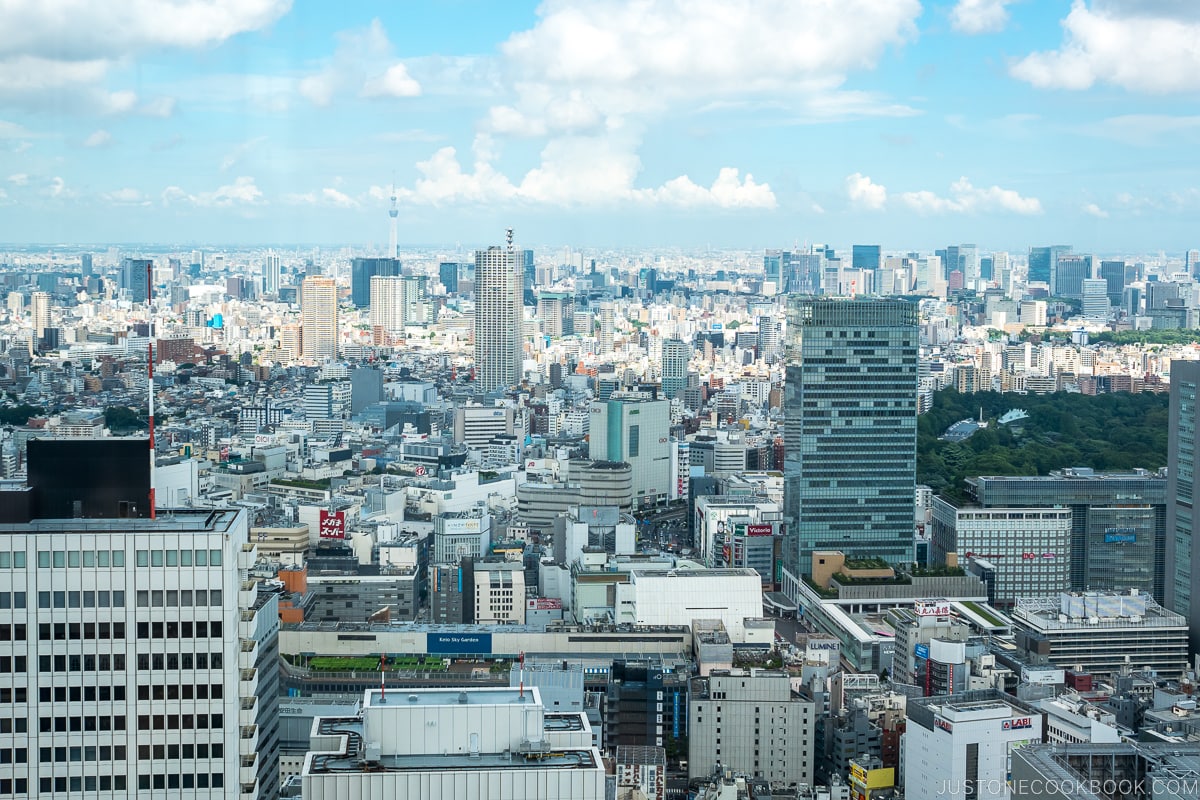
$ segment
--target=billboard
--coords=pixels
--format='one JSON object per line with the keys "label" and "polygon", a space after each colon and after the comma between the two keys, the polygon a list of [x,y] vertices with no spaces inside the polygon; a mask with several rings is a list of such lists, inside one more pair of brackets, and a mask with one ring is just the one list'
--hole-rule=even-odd
{"label": "billboard", "polygon": [[773,533],[773,527],[769,524],[757,524],[755,525],[746,525],[746,532],[748,536],[771,536]]}
{"label": "billboard", "polygon": [[1104,543],[1135,543],[1137,537],[1135,532],[1114,532],[1112,533],[1105,533],[1104,538]]}
{"label": "billboard", "polygon": [[938,617],[947,617],[951,615],[951,606],[948,600],[917,600],[915,604],[915,611],[918,616],[925,617],[931,616]]}
{"label": "billboard", "polygon": [[928,660],[929,656],[929,646],[926,644],[917,643],[914,648],[914,653],[917,658]]}
{"label": "billboard", "polygon": [[333,512],[322,509],[319,516],[319,538],[324,539],[345,539],[345,513],[341,511]]}
{"label": "billboard", "polygon": [[562,610],[562,600],[554,598],[532,598],[527,600],[527,610],[533,611],[538,610]]}
{"label": "billboard", "polygon": [[490,655],[492,650],[492,641],[490,633],[428,633],[426,651],[431,654],[461,654]]}

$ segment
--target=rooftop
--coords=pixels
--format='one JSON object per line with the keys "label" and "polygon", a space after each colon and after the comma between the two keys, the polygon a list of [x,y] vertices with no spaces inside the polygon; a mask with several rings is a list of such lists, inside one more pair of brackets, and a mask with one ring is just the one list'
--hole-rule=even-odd
{"label": "rooftop", "polygon": [[526,704],[531,705],[540,705],[540,697],[535,686],[524,690],[507,687],[477,687],[467,691],[460,689],[412,689],[394,690],[390,693],[380,689],[366,690],[363,708],[396,707],[443,707],[467,705],[477,706]]}
{"label": "rooftop", "polygon": [[232,527],[239,513],[238,509],[158,509],[157,519],[141,518],[111,518],[39,519],[24,523],[0,524],[0,533],[34,533],[69,532],[92,533],[104,532],[121,533],[202,533],[226,531]]}

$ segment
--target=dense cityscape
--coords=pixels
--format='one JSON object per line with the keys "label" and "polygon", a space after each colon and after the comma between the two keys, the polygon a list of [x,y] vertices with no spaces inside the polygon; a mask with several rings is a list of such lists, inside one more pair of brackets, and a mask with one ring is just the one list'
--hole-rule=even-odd
{"label": "dense cityscape", "polygon": [[306,0],[3,0],[0,28],[0,800],[126,800],[1197,800],[1200,790],[1200,165],[1200,15],[1179,0],[432,0],[338,4]]}
{"label": "dense cityscape", "polygon": [[[109,753],[138,767],[76,778],[47,747],[25,762],[38,794],[78,781],[102,791],[208,788],[254,796],[342,796],[326,779],[353,775],[407,792],[422,773],[522,768],[540,798],[570,764],[574,796],[602,796],[606,779],[653,797],[718,796],[745,783],[756,797],[936,796],[939,784],[1035,779],[1049,769],[1058,745],[1101,746],[1136,765],[1200,740],[1200,715],[1191,699],[1197,666],[1190,513],[1200,377],[1198,253],[1108,260],[1057,245],[1012,255],[967,244],[895,256],[879,245],[697,254],[542,251],[520,247],[512,231],[471,254],[430,250],[367,254],[288,249],[31,248],[9,254],[3,269],[3,517],[12,542],[13,591],[13,673],[40,669],[39,681],[11,692],[109,701],[113,726],[182,733]],[[1048,448],[1088,423],[1040,418],[1073,402],[1078,416],[1109,414],[1101,450]],[[137,678],[60,687],[56,674],[125,669]],[[444,716],[438,741],[406,733],[416,710]],[[208,748],[208,773],[175,774],[172,760],[195,748]],[[1135,420],[1156,420],[1127,446],[1130,464],[1109,450]],[[939,473],[956,455],[999,470]],[[460,703],[479,704],[487,723],[452,722]],[[1023,443],[1059,459],[1018,466]],[[962,773],[959,747],[980,749],[975,774]],[[1098,404],[1123,396],[1140,405],[1113,414]],[[84,639],[84,655],[55,643]]]}

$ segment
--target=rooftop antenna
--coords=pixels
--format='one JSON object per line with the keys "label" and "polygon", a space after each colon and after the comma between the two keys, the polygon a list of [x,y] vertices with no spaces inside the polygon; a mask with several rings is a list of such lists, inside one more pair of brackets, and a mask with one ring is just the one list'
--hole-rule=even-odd
{"label": "rooftop antenna", "polygon": [[[524,700],[524,667],[525,659],[524,652],[520,650],[519,655],[520,674],[519,681],[519,699],[522,703]],[[511,229],[509,229],[510,239],[511,237]]]}
{"label": "rooftop antenna", "polygon": [[506,228],[506,242],[508,250],[513,251],[514,233],[513,228]]}
{"label": "rooftop antenna", "polygon": [[153,373],[154,353],[153,298],[153,261],[149,259],[147,263],[146,294],[147,302],[148,346],[147,374],[148,380],[148,438],[150,478],[149,501],[149,511],[151,520],[156,519],[155,475],[156,463],[156,452],[154,426],[154,377]]}
{"label": "rooftop antenna", "polygon": [[380,658],[380,704],[386,704],[386,669],[387,657],[385,652]]}

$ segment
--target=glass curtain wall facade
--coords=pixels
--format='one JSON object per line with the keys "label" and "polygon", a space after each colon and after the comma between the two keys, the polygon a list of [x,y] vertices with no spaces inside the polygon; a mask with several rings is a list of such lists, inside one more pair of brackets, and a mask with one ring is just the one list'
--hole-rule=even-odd
{"label": "glass curtain wall facade", "polygon": [[813,550],[839,550],[851,557],[878,556],[892,563],[911,561],[913,551],[917,405],[917,306],[896,299],[843,299],[795,296],[789,297],[785,392],[785,590],[794,593],[795,582],[810,571]]}

